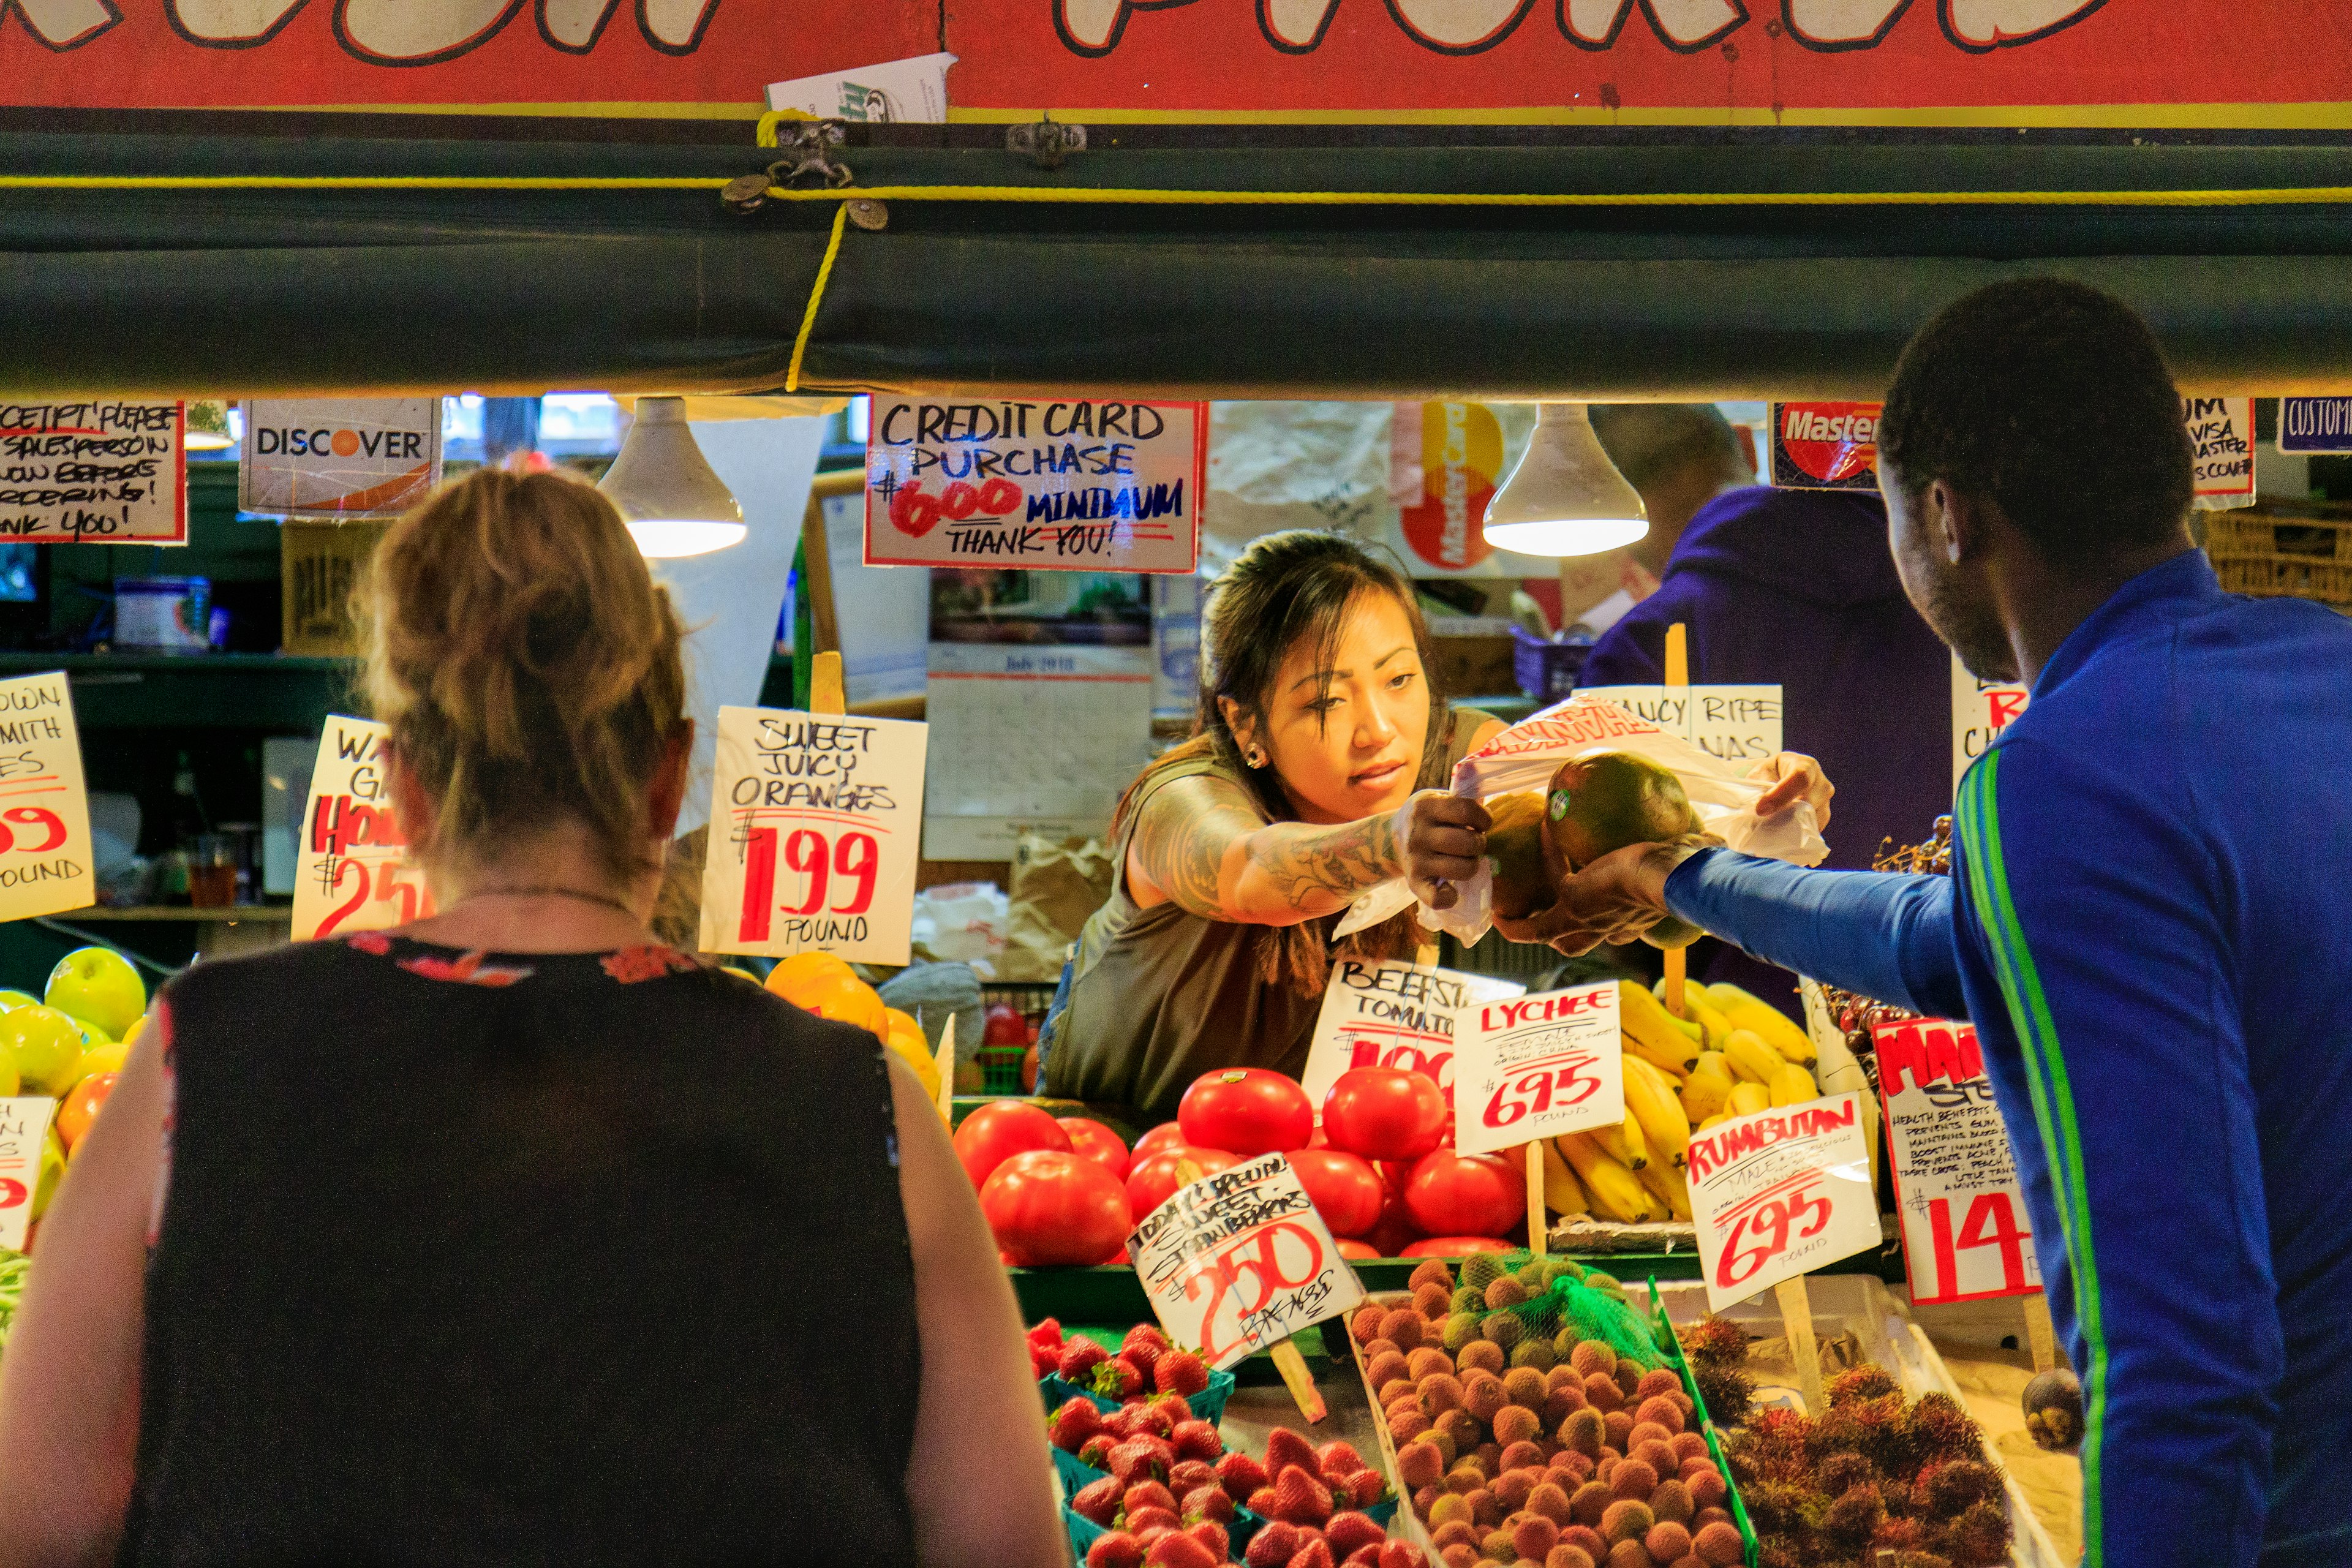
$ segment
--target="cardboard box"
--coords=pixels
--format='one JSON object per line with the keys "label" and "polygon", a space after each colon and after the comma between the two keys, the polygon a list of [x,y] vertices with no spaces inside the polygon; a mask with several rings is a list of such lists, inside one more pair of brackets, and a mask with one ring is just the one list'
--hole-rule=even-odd
{"label": "cardboard box", "polygon": [[351,596],[373,551],[388,531],[390,521],[338,522],[290,521],[281,525],[282,647],[287,654],[331,657],[357,657],[361,651],[358,629],[351,613]]}

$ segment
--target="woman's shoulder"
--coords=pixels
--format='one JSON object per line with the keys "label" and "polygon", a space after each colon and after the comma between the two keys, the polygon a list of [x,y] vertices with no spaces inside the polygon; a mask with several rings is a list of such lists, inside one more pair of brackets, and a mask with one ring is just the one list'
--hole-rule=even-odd
{"label": "woman's shoulder", "polygon": [[1452,727],[1448,748],[1448,764],[1456,763],[1483,742],[1489,733],[1503,727],[1503,721],[1494,715],[1474,708],[1456,708],[1451,710],[1450,721]]}

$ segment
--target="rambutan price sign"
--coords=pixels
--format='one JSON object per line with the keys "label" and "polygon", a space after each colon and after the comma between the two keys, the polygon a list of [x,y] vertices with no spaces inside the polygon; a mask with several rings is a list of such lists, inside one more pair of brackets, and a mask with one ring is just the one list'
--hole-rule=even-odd
{"label": "rambutan price sign", "polygon": [[1916,1020],[1874,1026],[1873,1030],[1888,1136],[1888,1150],[1913,1301],[1932,1304],[2040,1294],[2042,1280],[2011,1148],[1986,1073],[1973,1025],[1937,1020]]}
{"label": "rambutan price sign", "polygon": [[1711,1310],[1720,1310],[1785,1280],[1880,1244],[1881,1231],[1870,1170],[1870,1156],[1859,1119],[1860,1095],[1849,1093],[1731,1119],[1691,1138],[1686,1172],[1703,1272]]}
{"label": "rambutan price sign", "polygon": [[1533,995],[1485,1002],[1461,1010],[1457,1024],[1458,1041],[1453,1090],[1456,1149],[1465,1155],[1516,1148],[1536,1140],[1622,1122],[1625,1112],[1617,982]]}
{"label": "rambutan price sign", "polygon": [[1139,1224],[1128,1240],[1128,1251],[1162,1326],[1176,1344],[1197,1348],[1213,1370],[1229,1367],[1260,1350],[1282,1343],[1301,1328],[1348,1311],[1365,1299],[1362,1287],[1285,1156],[1274,1152],[1182,1186]]}

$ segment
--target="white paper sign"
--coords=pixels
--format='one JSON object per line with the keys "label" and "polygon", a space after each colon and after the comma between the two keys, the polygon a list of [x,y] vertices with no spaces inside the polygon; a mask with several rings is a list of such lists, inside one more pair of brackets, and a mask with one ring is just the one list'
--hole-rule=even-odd
{"label": "white paper sign", "polygon": [[2183,397],[2182,416],[2192,447],[2194,483],[2192,507],[2196,510],[2229,510],[2252,505],[2255,498],[2255,427],[2252,397]]}
{"label": "white paper sign", "polygon": [[184,544],[187,541],[184,405],[181,403],[92,400],[0,404],[0,539],[112,544]]}
{"label": "white paper sign", "polygon": [[291,940],[299,941],[396,927],[436,913],[421,868],[411,860],[392,805],[383,753],[389,732],[385,725],[348,716],[329,715],[320,743],[304,817],[292,910]]}
{"label": "white paper sign", "polygon": [[1534,1140],[1622,1123],[1624,1114],[1618,983],[1608,981],[1583,987],[1483,1003],[1463,1009],[1458,1018],[1453,1090],[1456,1149],[1465,1155],[1519,1147]]}
{"label": "white paper sign", "polygon": [[1735,1118],[1691,1139],[1686,1172],[1710,1309],[1719,1311],[1777,1283],[1880,1244],[1881,1234],[1857,1093],[1847,1094]]}
{"label": "white paper sign", "polygon": [[242,510],[270,515],[339,520],[396,515],[423,499],[442,476],[441,401],[437,396],[373,399],[250,400],[244,405],[246,420],[239,466],[239,504]]}
{"label": "white paper sign", "polygon": [[1914,1304],[1933,1304],[2040,1293],[2041,1277],[2011,1150],[1971,1024],[1927,1020],[1874,1026],[1873,1030],[1889,1140],[1888,1149]]}
{"label": "white paper sign", "polygon": [[2031,693],[2022,684],[1984,681],[1970,673],[1955,654],[1951,663],[1951,688],[1953,784],[1956,794],[1967,769],[1988,750],[2000,731],[2026,710]]}
{"label": "white paper sign", "polygon": [[58,1102],[47,1097],[0,1098],[0,1249],[23,1252],[30,1222],[33,1197],[37,1188],[45,1139]]}
{"label": "white paper sign", "polygon": [[873,402],[867,455],[866,563],[885,565],[958,566],[1154,573],[1195,571],[1209,424],[1207,404],[1095,400],[963,402],[877,395]]}
{"label": "white paper sign", "polygon": [[1615,703],[1740,771],[1782,750],[1782,688],[1778,685],[1715,685],[1672,688],[1647,685],[1582,688],[1576,694]]}
{"label": "white paper sign", "polygon": [[1526,986],[1516,982],[1391,960],[1373,962],[1341,957],[1333,963],[1301,1082],[1319,1118],[1322,1101],[1338,1078],[1356,1067],[1384,1066],[1422,1072],[1450,1092],[1455,1079],[1454,1057],[1458,1016],[1463,1009],[1481,1002],[1523,996]]}
{"label": "white paper sign", "polygon": [[95,902],[94,858],[83,765],[67,676],[58,671],[0,680],[0,921],[19,920],[85,908]]}
{"label": "white paper sign", "polygon": [[1128,1252],[1161,1325],[1177,1345],[1197,1348],[1213,1370],[1228,1367],[1308,1326],[1349,1310],[1365,1299],[1361,1285],[1284,1155],[1273,1152],[1183,1186],[1139,1224],[1128,1240]]}
{"label": "white paper sign", "polygon": [[711,837],[703,887],[699,943],[703,952],[780,956],[821,950],[852,962],[898,964],[908,963],[928,736],[925,723],[754,708],[719,709]]}
{"label": "white paper sign", "polygon": [[947,70],[959,58],[951,53],[936,53],[771,84],[764,89],[770,110],[797,110],[819,119],[834,119],[869,123],[942,123],[948,119]]}

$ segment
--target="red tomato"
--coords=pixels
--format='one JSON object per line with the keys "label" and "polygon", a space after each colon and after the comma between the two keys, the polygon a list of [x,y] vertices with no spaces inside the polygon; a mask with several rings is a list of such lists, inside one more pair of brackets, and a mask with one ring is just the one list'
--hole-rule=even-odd
{"label": "red tomato", "polygon": [[1423,1157],[1407,1181],[1404,1196],[1407,1208],[1418,1227],[1428,1235],[1444,1237],[1496,1236],[1522,1222],[1527,1212],[1524,1171],[1498,1154],[1461,1155],[1443,1147]]}
{"label": "red tomato", "polygon": [[1137,1140],[1132,1149],[1132,1158],[1139,1162],[1148,1154],[1167,1149],[1183,1147],[1187,1141],[1179,1123],[1171,1121],[1155,1126]]}
{"label": "red tomato", "polygon": [[1239,1163],[1231,1153],[1216,1149],[1181,1146],[1138,1158],[1128,1175],[1126,1190],[1131,1213],[1138,1217],[1148,1215],[1167,1201],[1181,1184],[1176,1177],[1175,1166],[1180,1159],[1191,1160],[1204,1176],[1226,1170]]}
{"label": "red tomato", "polygon": [[1412,1258],[1448,1258],[1483,1252],[1510,1251],[1515,1249],[1516,1243],[1486,1237],[1444,1237],[1425,1238],[1407,1246],[1402,1256]]}
{"label": "red tomato", "polygon": [[1083,1118],[1066,1117],[1055,1119],[1068,1138],[1072,1151],[1102,1164],[1116,1178],[1124,1181],[1130,1168],[1130,1152],[1114,1131],[1100,1122]]}
{"label": "red tomato", "polygon": [[1423,1074],[1395,1068],[1363,1067],[1341,1074],[1326,1096],[1322,1119],[1333,1146],[1378,1161],[1414,1161],[1427,1154],[1443,1142],[1451,1120],[1446,1098],[1434,1080]]}
{"label": "red tomato", "polygon": [[1335,1150],[1309,1148],[1290,1152],[1287,1160],[1329,1229],[1339,1237],[1360,1237],[1372,1230],[1381,1216],[1386,1196],[1384,1186],[1370,1163],[1357,1156]]}
{"label": "red tomato", "polygon": [[1068,1135],[1048,1113],[1034,1105],[1017,1100],[993,1100],[974,1110],[957,1130],[953,1142],[958,1154],[976,1189],[982,1185],[996,1167],[1013,1155],[1039,1149],[1067,1152],[1072,1147]]}
{"label": "red tomato", "polygon": [[1297,1081],[1282,1074],[1263,1068],[1229,1068],[1203,1074],[1187,1089],[1179,1105],[1179,1121],[1188,1143],[1225,1150],[1244,1160],[1268,1152],[1286,1152],[1307,1147],[1314,1129],[1314,1108]]}
{"label": "red tomato", "polygon": [[979,1192],[981,1205],[999,1245],[1018,1267],[1094,1265],[1122,1242],[1130,1228],[1127,1201],[1118,1181],[1097,1163],[1066,1151],[1037,1150],[1013,1155],[998,1166]]}
{"label": "red tomato", "polygon": [[1027,1042],[1027,1026],[1023,1016],[1009,1004],[1000,1003],[988,1008],[983,1017],[983,1045],[991,1047],[1021,1047]]}
{"label": "red tomato", "polygon": [[1375,1259],[1381,1256],[1377,1248],[1365,1242],[1349,1238],[1339,1238],[1338,1245],[1340,1256],[1350,1260],[1367,1260]]}
{"label": "red tomato", "polygon": [[1402,1256],[1404,1247],[1421,1235],[1405,1206],[1400,1185],[1384,1191],[1381,1216],[1371,1231],[1360,1239],[1377,1249],[1380,1257]]}

